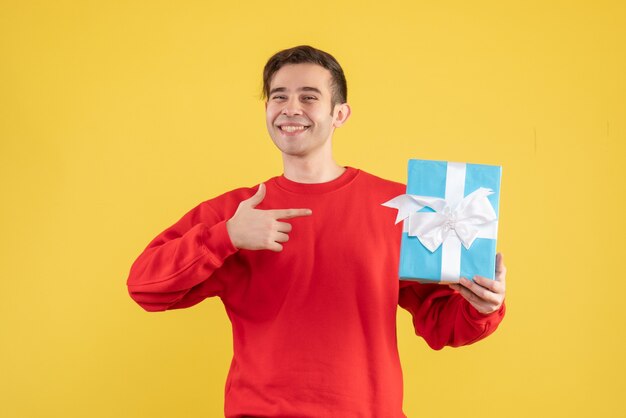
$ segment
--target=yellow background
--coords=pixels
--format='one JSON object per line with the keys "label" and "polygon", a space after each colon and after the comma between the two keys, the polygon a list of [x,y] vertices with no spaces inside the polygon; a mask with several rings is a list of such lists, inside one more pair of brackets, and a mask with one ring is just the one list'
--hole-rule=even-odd
{"label": "yellow background", "polygon": [[230,324],[219,299],[209,299],[191,309],[147,314],[128,297],[125,284],[130,265],[151,239],[198,203],[237,186],[251,186],[282,172],[281,160],[266,131],[260,91],[262,65],[276,50],[307,43],[330,52],[344,65],[353,117],[334,135],[337,161],[404,183],[408,157],[495,164],[504,166],[499,245],[508,263],[508,314],[495,335],[471,347],[432,351],[413,332],[408,312],[398,310],[398,335],[405,380],[405,411],[409,417],[625,417],[626,329],[624,268],[626,149],[626,8],[621,1],[390,1],[301,2],[131,1],[2,1],[0,11],[0,164],[1,181],[0,269],[0,417],[217,417],[223,415],[223,389],[232,351]]}

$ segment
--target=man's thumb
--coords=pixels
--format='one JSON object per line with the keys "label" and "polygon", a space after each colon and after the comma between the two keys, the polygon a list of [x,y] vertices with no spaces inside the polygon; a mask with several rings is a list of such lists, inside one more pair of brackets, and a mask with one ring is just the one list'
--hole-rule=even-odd
{"label": "man's thumb", "polygon": [[253,208],[257,205],[261,203],[264,198],[266,193],[266,189],[264,183],[261,183],[258,188],[257,192],[251,197],[247,199],[247,203]]}

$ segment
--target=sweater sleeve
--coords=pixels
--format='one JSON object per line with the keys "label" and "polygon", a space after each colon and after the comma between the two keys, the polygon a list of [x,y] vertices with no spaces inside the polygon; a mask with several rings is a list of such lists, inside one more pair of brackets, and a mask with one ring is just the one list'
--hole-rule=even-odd
{"label": "sweater sleeve", "polygon": [[486,337],[494,332],[503,318],[506,310],[504,303],[498,311],[488,314],[483,314],[478,311],[458,292],[446,286],[439,284],[426,284],[404,281],[400,281],[399,305],[411,313],[416,334],[423,337],[429,346],[435,350],[439,350],[446,346],[456,347],[471,344]]}
{"label": "sweater sleeve", "polygon": [[225,286],[216,273],[228,257],[237,251],[231,241],[226,228],[226,220],[221,218],[205,201],[190,211],[177,222],[154,238],[132,264],[127,282],[128,291],[132,299],[147,311],[161,311],[188,307],[198,303],[205,298],[221,294]]}

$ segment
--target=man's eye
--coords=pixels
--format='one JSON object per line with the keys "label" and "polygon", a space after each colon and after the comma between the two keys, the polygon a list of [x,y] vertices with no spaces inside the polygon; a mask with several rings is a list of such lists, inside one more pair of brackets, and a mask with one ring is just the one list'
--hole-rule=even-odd
{"label": "man's eye", "polygon": [[317,98],[313,96],[305,96],[304,99],[307,100],[317,100]]}
{"label": "man's eye", "polygon": [[273,99],[283,99],[286,97],[284,96],[274,96]]}

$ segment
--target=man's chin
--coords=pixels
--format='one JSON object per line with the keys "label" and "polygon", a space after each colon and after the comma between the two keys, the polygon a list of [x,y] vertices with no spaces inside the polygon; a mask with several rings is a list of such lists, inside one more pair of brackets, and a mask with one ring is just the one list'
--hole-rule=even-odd
{"label": "man's chin", "polygon": [[282,148],[280,150],[283,156],[283,157],[300,158],[306,157],[309,153],[305,150],[288,148]]}
{"label": "man's chin", "polygon": [[293,146],[297,144],[292,144],[292,146],[288,146],[282,145],[277,147],[280,151],[283,157],[297,158],[301,158],[305,157],[311,153],[311,150],[305,147],[299,146]]}
{"label": "man's chin", "polygon": [[309,138],[306,140],[296,137],[287,138],[283,137],[276,138],[272,136],[273,143],[281,152],[284,156],[288,156],[294,158],[303,158],[315,152],[315,149],[320,147],[320,144],[316,144]]}

